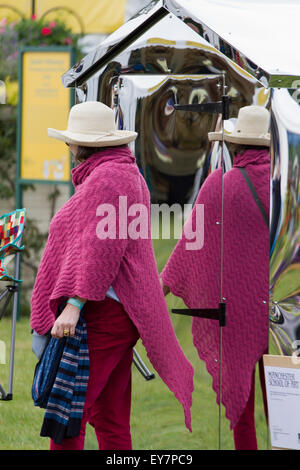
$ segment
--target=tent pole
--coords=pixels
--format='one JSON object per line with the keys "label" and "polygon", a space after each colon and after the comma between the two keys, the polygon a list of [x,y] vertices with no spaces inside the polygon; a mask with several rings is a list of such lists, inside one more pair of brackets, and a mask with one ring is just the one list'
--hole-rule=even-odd
{"label": "tent pole", "polygon": [[32,7],[31,16],[33,17],[35,15],[36,7],[36,1],[34,0],[32,0]]}

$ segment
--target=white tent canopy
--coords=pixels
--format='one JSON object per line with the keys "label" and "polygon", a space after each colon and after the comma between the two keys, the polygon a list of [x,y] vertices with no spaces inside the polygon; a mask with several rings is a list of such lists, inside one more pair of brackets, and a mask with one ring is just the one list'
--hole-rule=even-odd
{"label": "white tent canopy", "polygon": [[139,15],[130,20],[109,36],[92,52],[85,57],[78,71],[75,67],[64,75],[63,82],[65,86],[73,86],[81,83],[97,68],[112,60],[123,50],[152,28],[155,24],[171,13],[189,26],[213,46],[256,78],[266,87],[285,88],[298,88],[300,81],[300,56],[298,52],[298,24],[300,16],[300,0],[173,0],[153,0]]}
{"label": "white tent canopy", "polygon": [[299,34],[300,0],[179,0],[166,3],[171,7],[183,8],[193,17],[200,20],[210,29],[244,55],[270,73],[294,75],[300,75]]}

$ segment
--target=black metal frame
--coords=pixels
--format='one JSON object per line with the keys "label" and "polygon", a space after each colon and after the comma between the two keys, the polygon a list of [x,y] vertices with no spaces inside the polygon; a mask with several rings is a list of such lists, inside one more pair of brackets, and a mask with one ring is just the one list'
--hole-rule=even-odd
{"label": "black metal frame", "polygon": [[221,101],[208,103],[195,104],[181,105],[175,104],[174,109],[178,111],[200,112],[204,112],[214,114],[222,114],[222,120],[229,120],[229,105],[231,101],[230,97],[224,94]]}
{"label": "black metal frame", "polygon": [[[222,120],[228,120],[230,115],[229,112],[230,111],[229,106],[231,101],[230,97],[226,95],[222,95],[221,101],[208,103],[195,104],[181,105],[175,104],[173,108],[177,111],[204,112],[213,114],[222,114]],[[221,328],[226,326],[226,302],[220,301],[218,309],[172,309],[171,312],[177,314],[192,316],[214,320],[218,320]]]}
{"label": "black metal frame", "polygon": [[[221,400],[222,392],[222,331],[226,324],[226,304],[223,297],[223,175],[224,171],[223,158],[223,151],[222,153],[222,224],[221,247],[221,271],[220,294],[220,299],[219,308],[191,309],[171,309],[172,313],[204,318],[216,321],[219,321],[220,330],[219,375],[219,401],[220,399],[219,408],[219,450],[221,450],[221,408],[222,398]],[[201,112],[222,114],[223,135],[222,144],[224,149],[224,121],[229,119],[230,115],[229,111],[230,97],[225,94],[225,76],[223,73],[223,86],[222,84],[223,93],[221,101],[208,103],[185,105],[174,104],[174,108],[178,111]]]}
{"label": "black metal frame", "polygon": [[194,316],[200,318],[204,318],[212,320],[216,320],[219,321],[219,326],[221,327],[225,327],[226,325],[226,303],[224,302],[220,302],[219,304],[219,308],[217,309],[171,309],[172,313],[176,314],[180,314],[190,316]]}
{"label": "black metal frame", "polygon": [[[14,361],[15,344],[16,328],[20,290],[20,283],[15,281],[14,280],[13,284],[8,285],[5,290],[1,293],[0,297],[0,301],[7,297],[3,306],[0,313],[0,321],[2,317],[3,317],[11,299],[13,298],[12,323],[11,339],[10,350],[9,373],[9,380],[8,391],[7,393],[0,383],[0,400],[5,401],[9,401],[13,399],[13,383]],[[21,250],[17,251],[15,259],[15,273],[14,278],[19,280],[20,270],[20,262]]]}
{"label": "black metal frame", "polygon": [[138,370],[147,381],[154,379],[155,377],[154,373],[151,373],[146,366],[135,349],[134,347],[133,352],[133,356],[134,354],[133,361]]}

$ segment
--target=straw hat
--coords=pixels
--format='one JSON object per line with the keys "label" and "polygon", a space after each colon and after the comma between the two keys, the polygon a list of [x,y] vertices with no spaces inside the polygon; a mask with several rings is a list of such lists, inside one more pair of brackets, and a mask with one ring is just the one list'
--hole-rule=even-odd
{"label": "straw hat", "polygon": [[[224,125],[224,140],[228,142],[247,145],[270,146],[270,135],[269,131],[270,113],[266,108],[259,106],[255,106],[253,105],[240,108],[235,127],[231,132]],[[222,132],[211,132],[207,134],[210,141],[222,141]]]}
{"label": "straw hat", "polygon": [[138,133],[125,130],[117,130],[115,124],[115,119],[113,110],[109,107],[102,103],[97,101],[87,101],[73,106],[70,111],[67,130],[59,130],[48,127],[48,136],[54,138],[61,140],[69,144],[72,144],[89,147],[97,147],[116,146],[126,144],[136,139]]}

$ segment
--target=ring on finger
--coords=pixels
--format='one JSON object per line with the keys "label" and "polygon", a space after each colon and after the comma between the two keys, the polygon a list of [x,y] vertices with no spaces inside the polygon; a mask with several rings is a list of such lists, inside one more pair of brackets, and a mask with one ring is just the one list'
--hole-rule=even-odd
{"label": "ring on finger", "polygon": [[64,329],[63,333],[65,337],[66,336],[69,336],[70,335],[70,331],[68,329]]}

